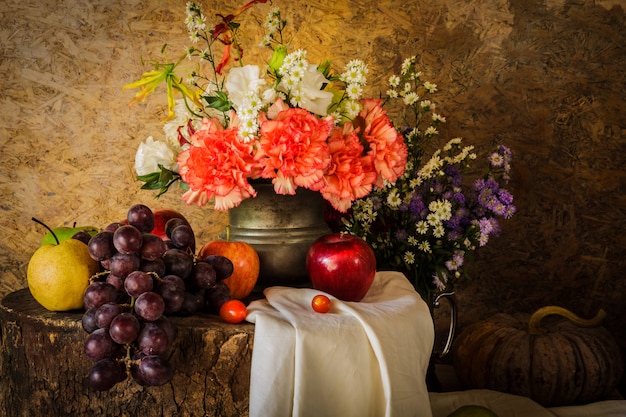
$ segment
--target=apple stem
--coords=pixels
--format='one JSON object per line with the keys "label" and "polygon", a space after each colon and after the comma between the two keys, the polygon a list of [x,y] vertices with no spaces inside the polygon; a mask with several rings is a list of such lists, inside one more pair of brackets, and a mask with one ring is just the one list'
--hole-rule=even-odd
{"label": "apple stem", "polygon": [[31,220],[32,220],[48,229],[54,238],[56,242],[57,245],[60,244],[60,243],[56,235],[52,229],[47,225],[34,217],[32,217]]}
{"label": "apple stem", "polygon": [[231,230],[230,225],[227,225],[226,228],[226,241],[230,241],[230,232]]}

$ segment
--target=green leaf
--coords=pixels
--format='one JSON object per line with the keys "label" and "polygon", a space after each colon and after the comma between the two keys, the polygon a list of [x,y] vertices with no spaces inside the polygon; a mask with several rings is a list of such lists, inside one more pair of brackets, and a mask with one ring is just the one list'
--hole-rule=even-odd
{"label": "green leaf", "polygon": [[144,183],[140,189],[151,190],[159,190],[156,196],[158,198],[169,190],[169,187],[176,182],[182,180],[179,174],[166,168],[159,164],[160,171],[144,175],[138,176],[136,178]]}
{"label": "green leaf", "polygon": [[218,92],[213,96],[204,96],[203,98],[206,102],[208,107],[210,107],[222,112],[227,112],[232,108],[232,104],[229,100],[227,95],[222,92]]}

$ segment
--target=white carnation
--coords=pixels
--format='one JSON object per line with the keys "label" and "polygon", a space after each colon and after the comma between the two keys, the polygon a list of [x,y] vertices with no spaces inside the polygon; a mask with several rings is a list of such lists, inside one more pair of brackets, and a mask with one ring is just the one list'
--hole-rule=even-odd
{"label": "white carnation", "polygon": [[140,176],[160,171],[159,164],[170,170],[178,172],[177,157],[177,151],[167,143],[162,141],[157,141],[150,135],[146,140],[139,145],[135,157],[135,172]]}

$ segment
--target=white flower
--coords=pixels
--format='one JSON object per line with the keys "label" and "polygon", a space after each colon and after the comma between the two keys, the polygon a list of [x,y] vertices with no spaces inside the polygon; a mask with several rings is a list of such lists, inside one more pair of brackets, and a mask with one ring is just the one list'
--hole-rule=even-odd
{"label": "white flower", "polygon": [[266,83],[264,79],[260,78],[260,70],[258,66],[254,65],[248,65],[241,67],[235,67],[230,70],[225,86],[228,91],[230,100],[233,104],[236,110],[245,105],[246,100],[249,100],[251,93],[258,96],[261,89]]}
{"label": "white flower", "polygon": [[164,141],[157,141],[150,135],[146,140],[139,145],[135,157],[135,171],[139,176],[161,171],[159,165],[173,171],[178,171],[177,158],[178,151]]}
{"label": "white flower", "polygon": [[437,85],[427,81],[428,82],[424,82],[423,86],[429,93],[433,93],[437,91]]}
{"label": "white flower", "polygon": [[359,102],[355,100],[346,100],[343,104],[343,108],[346,115],[349,119],[352,119],[357,116],[361,109],[361,106]]}
{"label": "white flower", "polygon": [[387,96],[391,98],[397,98],[399,95],[397,91],[393,89],[391,89],[387,91]]}
{"label": "white flower", "polygon": [[405,105],[412,105],[415,103],[419,100],[419,96],[414,92],[409,92],[404,96],[404,100]]}
{"label": "white flower", "polygon": [[394,88],[398,86],[400,82],[400,77],[396,75],[392,75],[389,79],[389,83],[390,87]]}
{"label": "white flower", "polygon": [[446,122],[446,118],[436,113],[433,113],[432,116],[432,120],[435,122],[445,123]]}
{"label": "white flower", "polygon": [[352,100],[357,100],[361,97],[362,91],[360,84],[356,83],[352,83],[354,84],[349,84],[347,88],[346,87],[346,92],[349,98],[354,99]]}
{"label": "white flower", "polygon": [[406,58],[403,62],[401,68],[401,72],[403,75],[407,74],[411,66],[415,61],[416,57],[414,56]]}
{"label": "white flower", "polygon": [[425,134],[427,137],[431,137],[438,134],[439,133],[435,127],[434,126],[430,126],[425,130]]}
{"label": "white flower", "polygon": [[326,116],[329,107],[333,98],[333,94],[330,92],[321,90],[323,84],[327,84],[329,81],[324,77],[322,73],[317,70],[317,65],[311,64],[304,73],[304,75],[299,85],[299,89],[301,97],[300,106],[305,109],[320,116]]}
{"label": "white flower", "polygon": [[416,231],[421,234],[426,234],[428,231],[429,230],[429,226],[428,222],[422,220],[416,223]]}
{"label": "white flower", "polygon": [[403,259],[405,263],[410,265],[415,263],[415,255],[413,252],[407,251],[406,251],[404,255]]}
{"label": "white flower", "polygon": [[387,198],[387,203],[390,207],[395,208],[399,207],[402,201],[399,195],[398,194],[398,190],[394,188],[389,194]]}

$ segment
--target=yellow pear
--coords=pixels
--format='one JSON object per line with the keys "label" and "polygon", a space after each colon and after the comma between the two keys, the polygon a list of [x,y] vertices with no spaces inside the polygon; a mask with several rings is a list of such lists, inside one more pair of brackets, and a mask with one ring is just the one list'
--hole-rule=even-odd
{"label": "yellow pear", "polygon": [[84,308],[83,295],[89,283],[89,278],[99,270],[99,263],[91,258],[86,244],[76,239],[66,239],[57,245],[47,244],[40,246],[34,253],[30,259],[27,271],[27,283],[33,298],[45,308],[51,311],[65,311]]}

